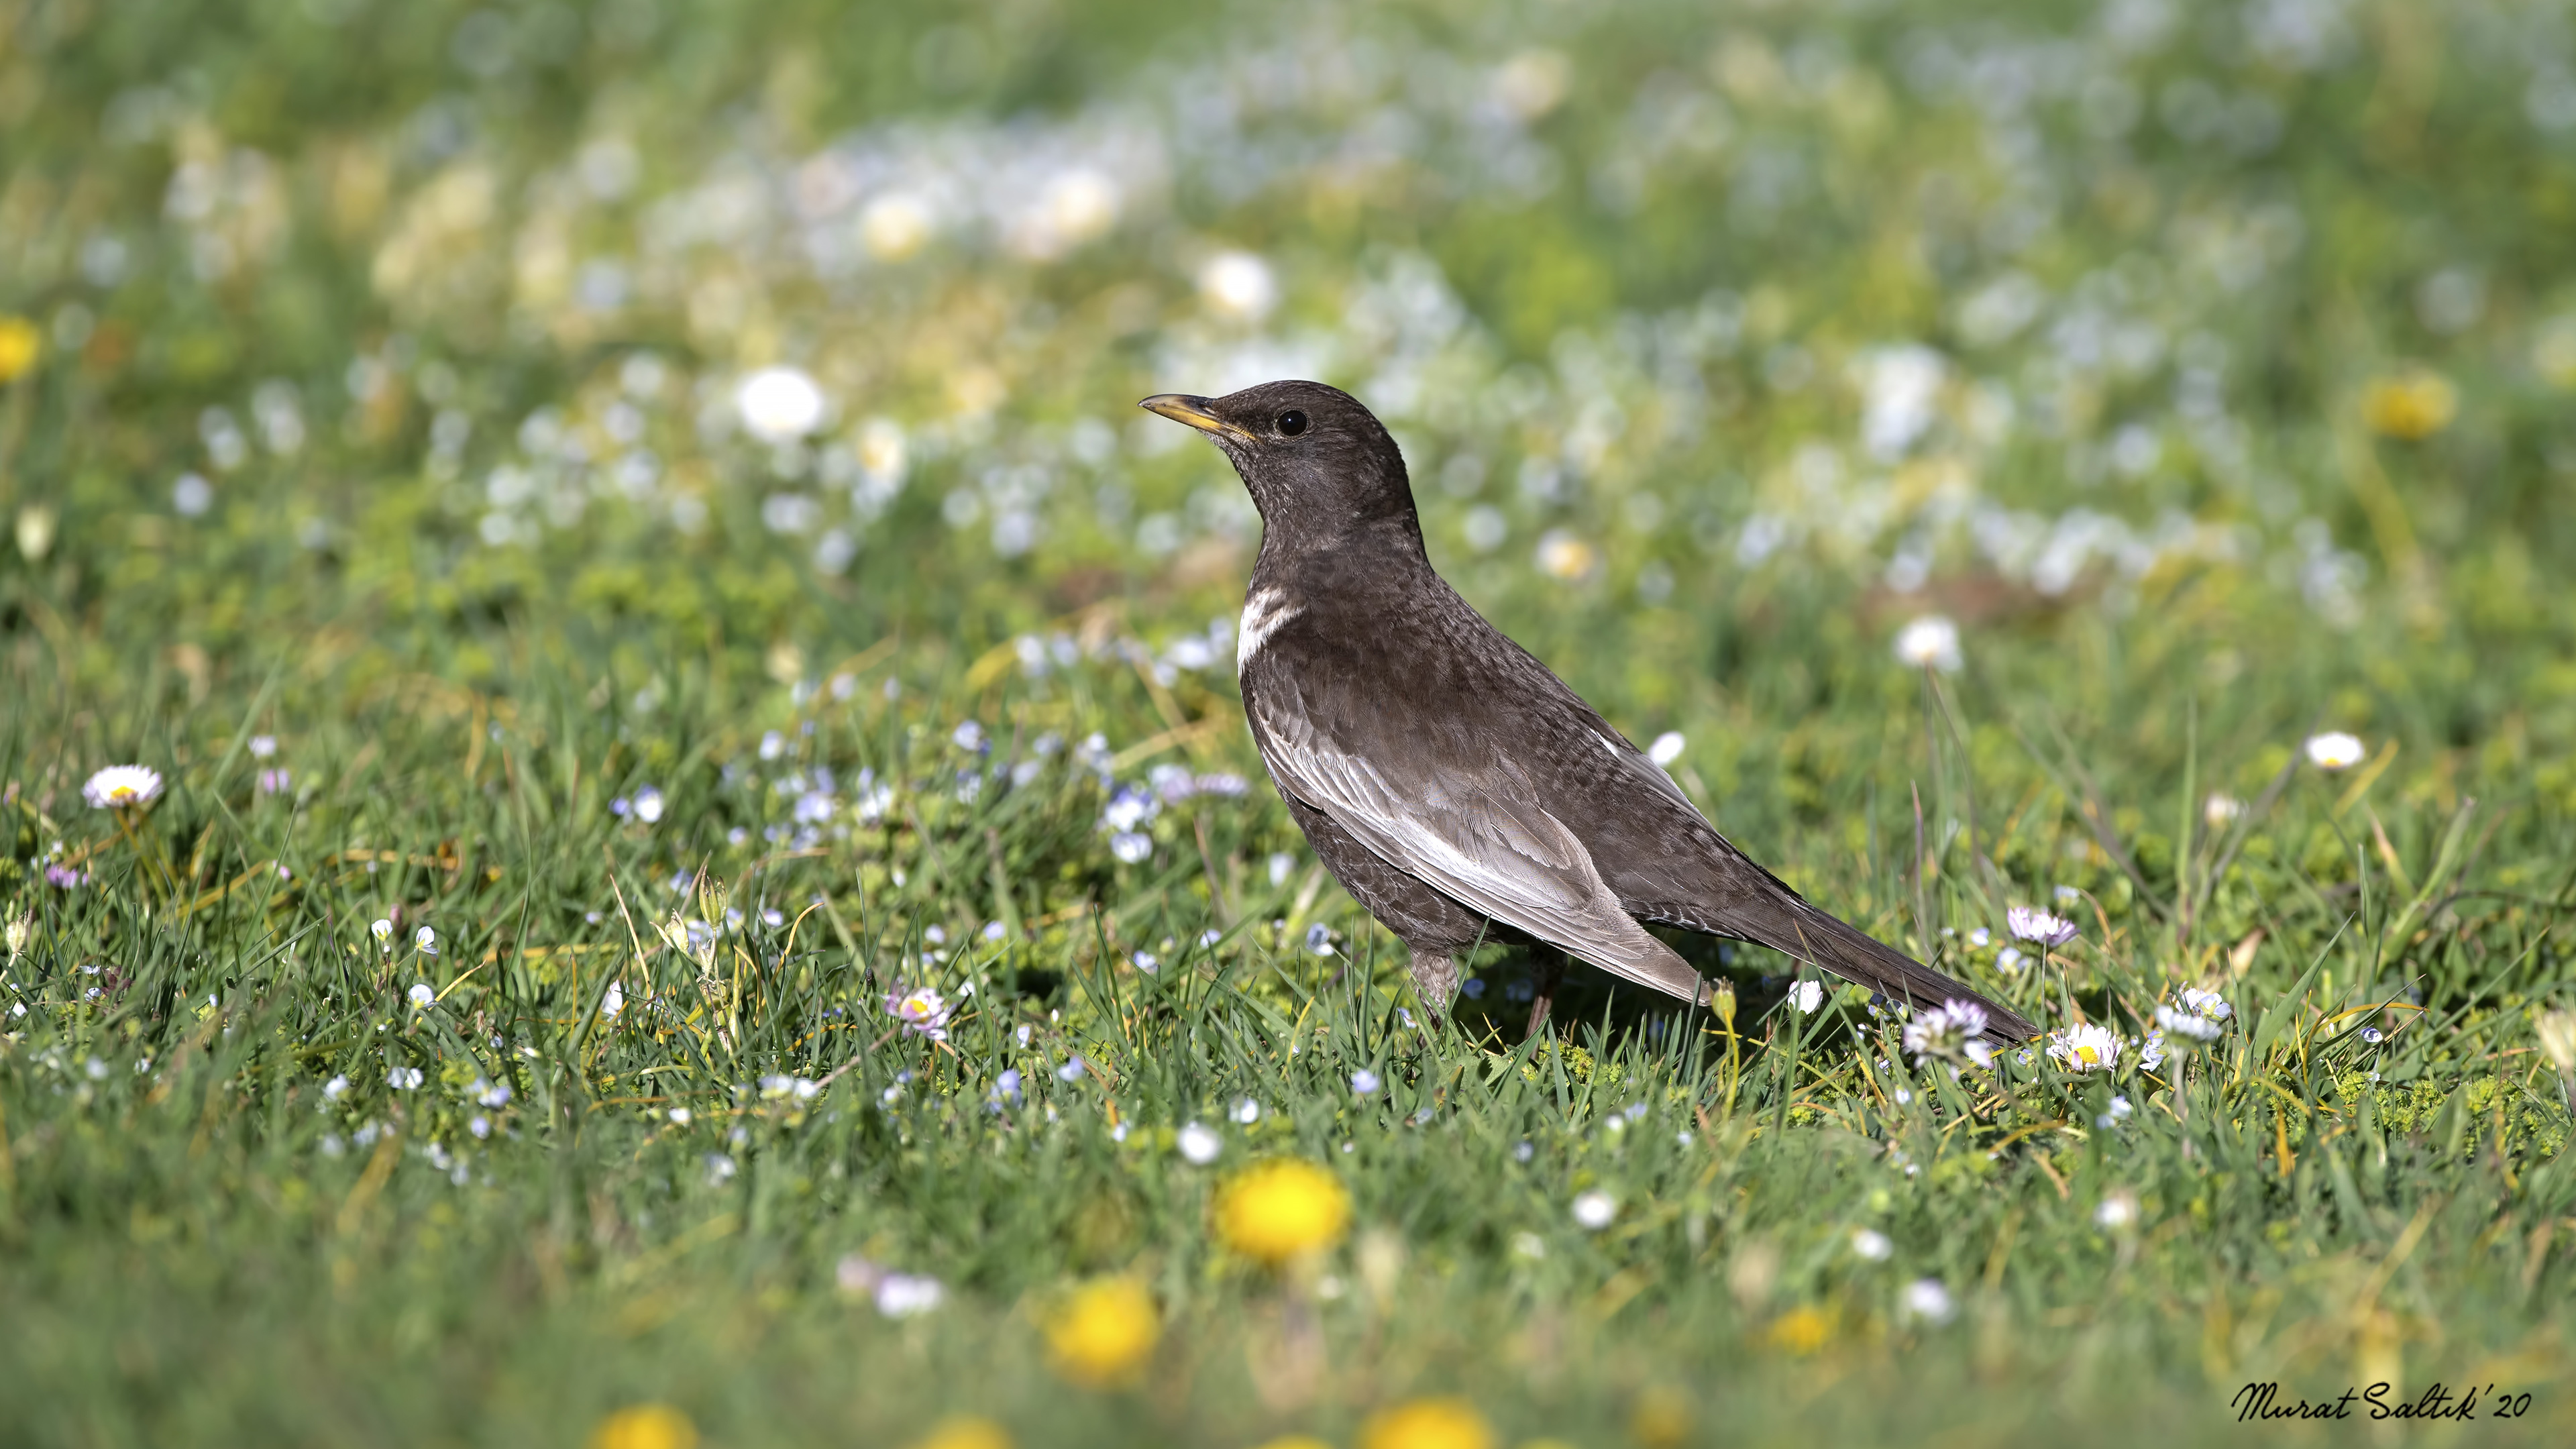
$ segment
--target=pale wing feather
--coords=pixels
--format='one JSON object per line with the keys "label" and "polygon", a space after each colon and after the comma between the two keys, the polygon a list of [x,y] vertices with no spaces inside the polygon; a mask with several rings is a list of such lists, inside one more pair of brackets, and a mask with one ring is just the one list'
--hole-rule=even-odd
{"label": "pale wing feather", "polygon": [[1265,711],[1263,722],[1272,738],[1267,760],[1283,789],[1331,817],[1375,855],[1485,916],[1507,923],[1603,969],[1688,999],[1696,995],[1698,980],[1689,966],[1624,912],[1577,836],[1534,801],[1535,790],[1509,762],[1500,762],[1502,779],[1520,788],[1505,793],[1436,774],[1413,789],[1400,789],[1372,763],[1321,740],[1309,729]]}

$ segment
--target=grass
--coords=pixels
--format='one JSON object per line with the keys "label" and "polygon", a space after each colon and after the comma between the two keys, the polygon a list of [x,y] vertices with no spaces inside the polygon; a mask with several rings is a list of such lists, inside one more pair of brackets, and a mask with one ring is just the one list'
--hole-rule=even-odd
{"label": "grass", "polygon": [[[0,708],[0,1419],[25,1443],[685,1443],[622,1410],[668,1405],[707,1443],[965,1444],[963,1414],[1028,1445],[1432,1444],[1387,1411],[1459,1395],[1503,1444],[2169,1441],[2225,1433],[2251,1384],[2291,1402],[2476,1389],[2475,1423],[2414,1426],[2427,1443],[2570,1439],[2570,1084],[2545,1035],[2576,1000],[2576,702],[2566,509],[2576,324],[2560,226],[2576,101],[2545,6],[2388,7],[2280,29],[2219,5],[2091,18],[2038,7],[1537,10],[1312,4],[1173,20],[1148,8],[681,6],[0,5]],[[1252,755],[1226,660],[1253,524],[1216,458],[1127,404],[1251,371],[1308,371],[1359,390],[1404,441],[1437,564],[1637,740],[1681,732],[1675,778],[1735,840],[1817,901],[2058,1030],[2089,1022],[2127,1039],[2105,1072],[2040,1051],[1952,1074],[1848,990],[1799,1012],[1783,957],[1677,940],[1728,992],[1696,1014],[1577,973],[1548,1032],[1525,1038],[1527,960],[1489,949],[1452,1026],[1421,1018],[1393,943],[1313,863]],[[1323,1165],[1351,1212],[1314,1255],[1257,1262],[1215,1204],[1245,1166],[1283,1156]],[[810,433],[750,437],[734,388],[770,364],[805,369],[828,404]],[[2231,1005],[2215,1041],[2144,1067],[2137,1044],[2190,987]],[[1961,668],[1907,668],[1889,641],[1924,615],[1956,621]],[[141,761],[167,788],[123,812],[82,802],[94,769]],[[2038,904],[2077,927],[2054,951],[2008,938],[2006,911]],[[2358,735],[2364,758],[2329,771],[2304,749],[2321,730]],[[888,1010],[927,989],[938,1041]]]}

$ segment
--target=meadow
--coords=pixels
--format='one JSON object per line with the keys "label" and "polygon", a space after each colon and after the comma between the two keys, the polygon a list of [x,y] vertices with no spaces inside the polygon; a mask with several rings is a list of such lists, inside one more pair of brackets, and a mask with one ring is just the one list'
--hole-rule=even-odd
{"label": "meadow", "polygon": [[[2576,961],[2576,322],[2576,13],[2538,0],[2015,3],[1270,5],[0,0],[0,1437],[27,1444],[1178,1445],[1430,1449],[1743,1443],[2566,1442],[2576,1435]],[[1272,791],[1243,726],[1231,637],[1260,522],[1218,454],[1133,402],[1291,375],[1349,387],[1404,445],[1435,564],[1661,763],[1728,836],[1814,900],[2044,1024],[2047,1039],[2004,1052],[1746,946],[1674,940],[1722,990],[1697,1012],[1578,973],[1542,1032],[1526,1031],[1534,962],[1485,949],[1449,1022],[1413,1000],[1400,947],[1325,876]]]}

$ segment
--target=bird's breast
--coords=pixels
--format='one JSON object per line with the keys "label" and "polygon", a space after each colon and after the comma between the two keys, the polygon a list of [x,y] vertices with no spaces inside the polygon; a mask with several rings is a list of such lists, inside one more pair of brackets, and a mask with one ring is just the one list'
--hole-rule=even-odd
{"label": "bird's breast", "polygon": [[1274,585],[1254,589],[1247,597],[1238,628],[1238,679],[1242,677],[1266,641],[1282,626],[1302,612],[1302,605],[1284,590]]}

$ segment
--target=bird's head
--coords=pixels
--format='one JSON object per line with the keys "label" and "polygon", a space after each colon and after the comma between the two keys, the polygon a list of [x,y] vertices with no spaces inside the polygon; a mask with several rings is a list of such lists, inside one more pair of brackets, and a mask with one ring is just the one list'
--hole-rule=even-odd
{"label": "bird's head", "polygon": [[1219,447],[1233,464],[1272,534],[1288,530],[1300,544],[1324,544],[1356,527],[1385,523],[1410,531],[1418,543],[1419,527],[1402,457],[1392,437],[1367,408],[1343,391],[1317,382],[1288,380],[1261,384],[1216,399],[1169,393],[1143,399],[1141,406],[1198,430]]}

